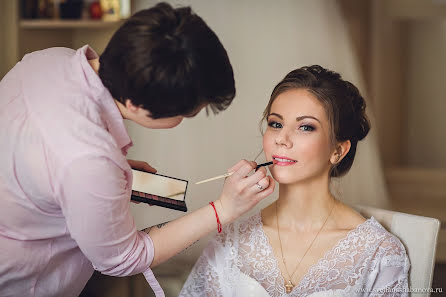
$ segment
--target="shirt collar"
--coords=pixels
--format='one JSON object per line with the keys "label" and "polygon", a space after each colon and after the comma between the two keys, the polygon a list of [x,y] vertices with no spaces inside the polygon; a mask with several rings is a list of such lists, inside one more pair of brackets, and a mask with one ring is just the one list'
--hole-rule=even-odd
{"label": "shirt collar", "polygon": [[87,85],[88,85],[92,96],[101,108],[101,115],[106,125],[107,129],[115,140],[118,146],[122,151],[125,156],[129,148],[133,145],[124,123],[123,118],[113,98],[107,88],[103,85],[101,80],[97,73],[93,69],[87,60],[98,58],[97,53],[88,45],[86,45],[77,50],[76,56],[80,59],[81,66],[85,76]]}

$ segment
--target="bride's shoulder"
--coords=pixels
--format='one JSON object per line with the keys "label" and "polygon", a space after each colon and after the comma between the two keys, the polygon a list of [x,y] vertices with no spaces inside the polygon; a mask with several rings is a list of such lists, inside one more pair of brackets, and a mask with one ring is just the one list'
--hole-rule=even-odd
{"label": "bride's shoulder", "polygon": [[337,209],[335,219],[335,225],[336,223],[338,229],[343,229],[348,231],[356,229],[359,226],[363,224],[368,220],[365,218],[359,213],[351,207],[341,202],[337,205]]}
{"label": "bride's shoulder", "polygon": [[364,242],[371,247],[378,248],[381,250],[385,250],[389,253],[396,254],[405,255],[406,252],[404,246],[396,235],[393,234],[384,227],[373,216],[367,219],[353,209],[349,206],[345,205],[343,216],[345,227],[351,230],[351,236],[362,238],[364,238]]}

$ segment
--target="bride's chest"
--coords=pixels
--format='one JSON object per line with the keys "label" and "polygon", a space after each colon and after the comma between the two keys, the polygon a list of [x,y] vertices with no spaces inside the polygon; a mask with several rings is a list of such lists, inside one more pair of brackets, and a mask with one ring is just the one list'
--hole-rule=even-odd
{"label": "bride's chest", "polygon": [[[286,282],[290,281],[294,285],[298,284],[311,267],[317,263],[347,235],[348,231],[337,230],[333,231],[328,231],[317,233],[298,234],[286,231],[280,234],[280,239],[278,232],[273,229],[264,227],[263,231],[270,247],[270,256],[275,258],[281,274]],[[329,262],[324,264],[330,265]]]}
{"label": "bride's chest", "polygon": [[[348,290],[363,282],[359,267],[366,264],[357,262],[354,253],[349,252],[355,249],[356,240],[347,240],[346,236],[347,232],[326,232],[320,239],[316,238],[312,244],[312,236],[293,236],[287,233],[280,242],[277,233],[266,228],[261,230],[257,230],[248,236],[240,239],[238,258],[241,272],[248,275],[266,289],[271,296],[305,296],[321,289],[335,289]],[[291,294],[286,295],[286,285],[290,279],[293,286]]]}

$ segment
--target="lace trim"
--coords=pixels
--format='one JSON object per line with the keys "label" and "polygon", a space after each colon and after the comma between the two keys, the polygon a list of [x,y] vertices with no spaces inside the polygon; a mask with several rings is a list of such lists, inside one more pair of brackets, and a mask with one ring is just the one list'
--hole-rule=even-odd
{"label": "lace trim", "polygon": [[[379,243],[389,236],[386,230],[373,217],[360,224],[356,228],[349,231],[346,236],[339,240],[325,255],[309,268],[305,275],[301,278],[300,282],[289,295],[285,293],[284,280],[279,268],[278,261],[275,257],[267,236],[264,232],[260,212],[239,224],[240,234],[240,247],[247,246],[239,250],[241,261],[237,266],[245,273],[256,279],[268,292],[272,297],[286,296],[301,297],[311,292],[322,291],[329,287],[331,288],[348,289],[357,285],[357,281],[367,272],[367,265],[371,260]],[[381,253],[386,252],[382,249]]]}
{"label": "lace trim", "polygon": [[384,256],[382,260],[381,261],[382,265],[396,267],[403,267],[405,266],[406,258],[402,255],[387,255],[389,256]]}
{"label": "lace trim", "polygon": [[[403,289],[408,288],[407,275],[410,265],[404,247],[398,239],[389,233],[372,217],[348,232],[346,236],[339,240],[325,255],[309,268],[307,272],[290,294],[285,294],[284,280],[281,274],[278,263],[267,237],[263,230],[260,212],[248,219],[231,224],[225,227],[222,233],[216,236],[200,257],[184,286],[180,296],[232,296],[238,284],[240,273],[244,273],[256,281],[273,297],[301,297],[323,291],[330,291],[343,292],[348,296],[358,295],[357,289],[369,289],[373,288],[377,270],[383,267],[393,265],[405,268],[402,273],[394,276],[395,280],[389,284],[392,288]],[[397,293],[398,296],[407,296],[407,294]]]}

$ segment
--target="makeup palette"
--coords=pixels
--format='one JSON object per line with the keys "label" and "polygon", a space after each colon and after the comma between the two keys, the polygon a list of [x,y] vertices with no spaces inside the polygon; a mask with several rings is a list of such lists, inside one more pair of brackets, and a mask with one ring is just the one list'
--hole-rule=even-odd
{"label": "makeup palette", "polygon": [[131,200],[139,202],[143,202],[151,205],[155,205],[168,208],[186,212],[187,208],[185,201],[188,181],[168,176],[136,170],[132,169],[133,174],[132,191]]}

